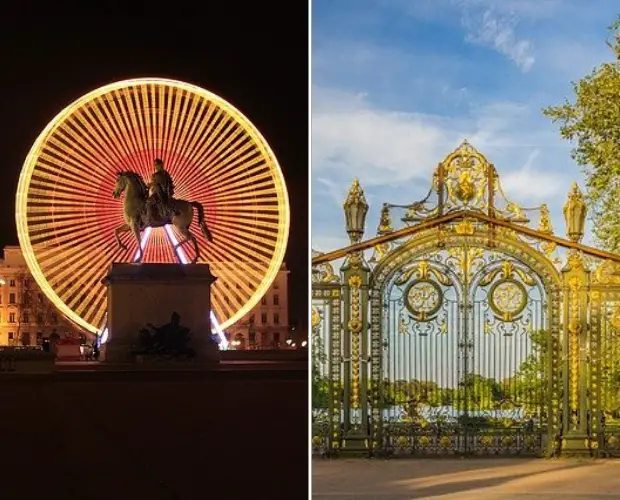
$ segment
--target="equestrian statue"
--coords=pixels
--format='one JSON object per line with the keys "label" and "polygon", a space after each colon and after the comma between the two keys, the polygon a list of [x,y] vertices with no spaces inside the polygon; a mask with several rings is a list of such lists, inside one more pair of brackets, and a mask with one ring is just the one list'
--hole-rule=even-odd
{"label": "equestrian statue", "polygon": [[196,263],[200,256],[198,242],[189,229],[194,217],[194,208],[198,215],[198,223],[205,238],[209,243],[213,241],[211,233],[206,224],[203,207],[199,202],[174,199],[174,185],[171,175],[165,170],[162,159],[155,159],[154,164],[154,170],[148,186],[139,174],[132,171],[122,171],[117,174],[115,187],[112,194],[114,198],[118,198],[125,192],[123,203],[124,224],[115,229],[116,240],[120,248],[127,250],[120,238],[120,233],[132,231],[138,243],[139,252],[135,262],[141,262],[143,255],[143,250],[141,244],[141,232],[148,227],[156,228],[171,224],[180,232],[183,238],[174,247],[174,251],[190,240],[194,244],[195,256],[192,263]]}

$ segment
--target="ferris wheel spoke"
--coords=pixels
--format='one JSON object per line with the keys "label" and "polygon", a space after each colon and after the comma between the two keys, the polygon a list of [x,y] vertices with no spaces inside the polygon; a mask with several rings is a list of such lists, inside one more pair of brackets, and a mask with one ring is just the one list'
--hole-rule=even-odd
{"label": "ferris wheel spoke", "polygon": [[[195,144],[200,136],[199,131],[204,125],[201,118],[205,111],[208,105],[205,101],[198,102],[194,100],[190,109],[187,122],[189,125],[183,128],[182,134],[178,146],[176,153],[180,158],[187,158],[187,154],[192,151]],[[186,168],[182,170],[188,171],[188,169]]]}
{"label": "ferris wheel spoke", "polygon": [[101,106],[94,109],[98,109],[103,122],[111,124],[111,128],[114,132],[114,137],[113,141],[122,153],[122,163],[126,168],[137,169],[141,166],[132,153],[132,144],[127,141],[128,134],[125,131],[125,127],[119,114],[118,109],[113,101],[104,98]]}
{"label": "ferris wheel spoke", "polygon": [[190,261],[196,257],[193,245],[185,242],[175,254],[169,233],[182,242],[182,235],[174,228],[154,230],[139,244],[130,232],[118,235],[125,249],[118,247],[114,231],[123,225],[123,200],[111,199],[119,170],[132,170],[147,180],[155,158],[162,158],[175,182],[176,198],[199,202],[204,208],[206,221],[216,240],[208,243],[194,222],[190,228],[198,243],[202,263],[209,263],[218,279],[213,286],[213,309],[223,329],[245,316],[266,291],[280,267],[288,234],[288,198],[277,160],[260,134],[242,114],[220,98],[191,85],[160,79],[137,79],[110,85],[84,96],[57,117],[40,136],[28,157],[19,181],[16,210],[19,236],[29,266],[42,290],[71,321],[94,333],[104,327],[107,295],[101,280],[112,262],[132,262],[139,247],[143,247],[143,262],[176,262],[181,252]]}
{"label": "ferris wheel spoke", "polygon": [[[118,143],[117,136],[105,133],[98,120],[89,120],[88,112],[86,111],[75,115],[72,121],[73,130],[65,129],[65,133],[69,136],[70,143],[74,144],[79,141],[84,143],[84,150],[98,161],[116,162],[123,158],[122,146]],[[77,130],[78,134],[73,133]],[[76,150],[75,153],[80,153]]]}

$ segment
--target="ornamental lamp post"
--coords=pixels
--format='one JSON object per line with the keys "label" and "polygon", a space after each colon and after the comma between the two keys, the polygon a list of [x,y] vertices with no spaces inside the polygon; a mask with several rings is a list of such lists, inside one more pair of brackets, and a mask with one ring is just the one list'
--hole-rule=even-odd
{"label": "ornamental lamp post", "polygon": [[365,228],[365,221],[369,206],[365,199],[363,191],[356,177],[350,189],[346,200],[343,206],[345,214],[346,225],[346,229],[350,239],[351,244],[355,244],[360,242],[363,236]]}
{"label": "ornamental lamp post", "polygon": [[576,182],[573,182],[571,190],[569,193],[567,201],[563,209],[565,220],[568,239],[574,242],[580,242],[584,235],[585,224],[585,220],[587,212],[587,208],[581,191]]}

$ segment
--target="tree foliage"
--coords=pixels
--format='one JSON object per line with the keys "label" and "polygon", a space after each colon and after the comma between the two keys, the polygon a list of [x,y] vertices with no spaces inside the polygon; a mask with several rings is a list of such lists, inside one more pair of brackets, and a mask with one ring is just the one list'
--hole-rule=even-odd
{"label": "tree foliage", "polygon": [[576,162],[584,168],[587,182],[586,196],[588,200],[594,225],[594,233],[600,244],[611,251],[620,251],[620,206],[617,202],[620,197],[620,15],[615,23],[609,28],[610,36],[607,43],[613,53],[615,60],[601,65],[579,81],[573,84],[574,102],[567,100],[561,105],[544,108],[543,113],[555,123],[559,124],[561,137],[574,143],[572,155]]}
{"label": "tree foliage", "polygon": [[329,405],[329,378],[322,374],[322,367],[326,365],[328,360],[323,340],[318,329],[313,329],[312,336],[312,389],[312,406],[316,409],[327,409]]}

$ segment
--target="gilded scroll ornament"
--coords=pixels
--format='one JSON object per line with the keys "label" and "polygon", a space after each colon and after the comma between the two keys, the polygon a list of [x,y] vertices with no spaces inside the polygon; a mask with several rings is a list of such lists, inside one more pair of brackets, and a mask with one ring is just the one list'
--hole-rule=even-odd
{"label": "gilded scroll ornament", "polygon": [[312,307],[311,318],[312,328],[313,330],[317,328],[320,324],[322,320],[322,317],[317,307]]}
{"label": "gilded scroll ornament", "polygon": [[438,311],[442,304],[443,294],[441,288],[433,281],[425,279],[421,279],[413,282],[407,289],[405,293],[405,305],[417,321],[427,321],[433,318]]}
{"label": "gilded scroll ornament", "polygon": [[358,410],[360,401],[359,399],[360,385],[360,333],[362,329],[362,322],[360,302],[361,302],[361,287],[362,281],[359,275],[354,275],[349,278],[348,283],[351,288],[351,308],[350,319],[347,326],[351,334],[352,381],[351,407]]}
{"label": "gilded scroll ornament", "polygon": [[570,297],[570,312],[568,325],[570,348],[569,346],[571,370],[570,395],[572,414],[571,421],[575,429],[578,424],[578,408],[579,402],[578,398],[579,366],[579,338],[581,331],[581,325],[579,319],[579,299],[580,279],[576,276],[571,276],[568,281]]}

